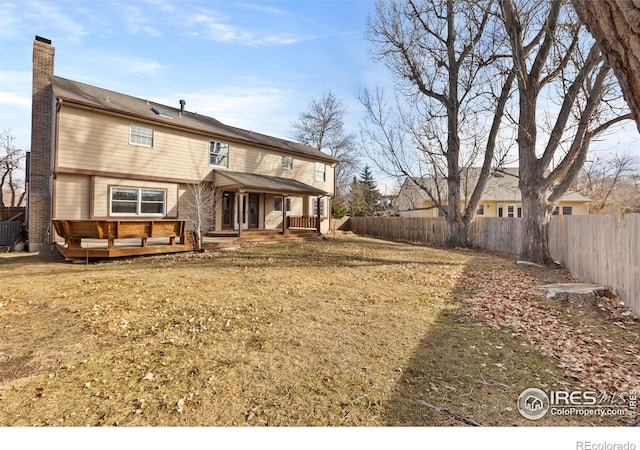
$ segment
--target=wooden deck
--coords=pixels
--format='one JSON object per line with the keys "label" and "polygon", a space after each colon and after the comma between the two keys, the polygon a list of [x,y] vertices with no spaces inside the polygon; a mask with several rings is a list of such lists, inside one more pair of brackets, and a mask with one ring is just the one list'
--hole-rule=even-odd
{"label": "wooden deck", "polygon": [[64,239],[64,244],[56,243],[56,248],[66,259],[85,258],[101,258],[181,252],[193,250],[193,243],[185,236],[185,220],[138,220],[132,221],[104,220],[54,220],[53,224],[57,234]]}
{"label": "wooden deck", "polygon": [[[190,233],[185,232],[185,221],[178,220],[134,221],[85,220],[53,220],[56,232],[64,241],[57,241],[54,245],[67,261],[78,260],[175,253],[194,251],[193,237]],[[246,242],[268,242],[304,240],[322,236],[314,230],[288,230],[284,236],[281,230],[244,230],[240,237],[235,230],[207,234],[203,239],[202,248],[207,249],[227,248]]]}

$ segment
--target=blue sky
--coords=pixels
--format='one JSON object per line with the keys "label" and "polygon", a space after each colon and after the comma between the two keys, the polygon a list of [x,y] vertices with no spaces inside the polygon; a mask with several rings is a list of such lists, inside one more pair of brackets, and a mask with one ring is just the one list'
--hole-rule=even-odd
{"label": "blue sky", "polygon": [[82,0],[40,1],[3,1],[0,17],[0,129],[11,129],[17,144],[26,149],[30,144],[30,115],[32,46],[35,34],[48,38],[56,49],[55,70],[56,75],[178,107],[178,99],[186,99],[186,109],[211,116],[231,125],[285,138],[290,136],[290,124],[307,106],[311,99],[329,90],[342,100],[348,111],[345,120],[347,131],[356,133],[363,113],[356,94],[388,78],[386,70],[369,58],[367,41],[364,37],[366,19],[375,9],[375,1],[272,1]]}
{"label": "blue sky", "polygon": [[[364,111],[356,97],[365,87],[384,86],[391,92],[390,76],[385,68],[371,60],[365,34],[367,17],[375,12],[374,0],[274,1],[92,0],[0,0],[0,130],[10,129],[18,146],[28,150],[30,142],[31,71],[33,40],[36,34],[50,39],[56,48],[55,73],[60,76],[177,107],[179,99],[185,99],[188,110],[211,116],[227,124],[285,138],[290,136],[290,125],[312,100],[330,89],[348,107],[345,122],[347,132],[358,134]],[[592,147],[604,152],[633,150],[638,144],[638,134],[633,123]],[[393,187],[394,181],[378,173],[376,177],[383,193]]]}

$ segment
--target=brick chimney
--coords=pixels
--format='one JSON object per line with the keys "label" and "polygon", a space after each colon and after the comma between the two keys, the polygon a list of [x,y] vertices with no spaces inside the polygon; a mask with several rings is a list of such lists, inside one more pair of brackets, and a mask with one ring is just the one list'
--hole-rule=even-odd
{"label": "brick chimney", "polygon": [[53,149],[53,118],[55,106],[51,81],[54,71],[54,58],[55,50],[50,41],[37,35],[34,40],[33,55],[32,115],[30,162],[30,170],[28,182],[28,229],[29,251],[38,251],[46,248],[46,244],[51,242],[52,189]]}

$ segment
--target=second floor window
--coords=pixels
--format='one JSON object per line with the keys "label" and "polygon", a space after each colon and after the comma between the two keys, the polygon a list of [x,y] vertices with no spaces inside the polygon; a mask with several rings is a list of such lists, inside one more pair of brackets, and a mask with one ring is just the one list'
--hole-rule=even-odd
{"label": "second floor window", "polygon": [[283,155],[282,157],[281,164],[281,168],[284,169],[291,170],[293,167],[293,157],[287,155]]}
{"label": "second floor window", "polygon": [[316,162],[315,165],[315,180],[318,181],[326,181],[326,166],[324,163],[320,163]]}
{"label": "second floor window", "polygon": [[212,166],[216,166],[228,168],[229,166],[229,145],[224,143],[214,141],[210,141],[209,146],[209,164]]}
{"label": "second floor window", "polygon": [[130,129],[129,144],[136,145],[148,147],[153,147],[154,135],[154,130],[151,128],[144,127],[136,125],[130,125]]}

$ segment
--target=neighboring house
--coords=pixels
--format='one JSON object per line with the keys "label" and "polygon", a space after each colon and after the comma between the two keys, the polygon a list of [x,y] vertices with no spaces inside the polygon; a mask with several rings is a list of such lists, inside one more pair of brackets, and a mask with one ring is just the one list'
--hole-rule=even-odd
{"label": "neighboring house", "polygon": [[396,215],[397,211],[396,205],[397,195],[382,195],[381,198],[379,208],[379,214],[386,216]]}
{"label": "neighboring house", "polygon": [[[476,211],[476,216],[487,217],[522,217],[522,199],[518,184],[518,168],[508,168],[499,172],[493,172],[487,181],[485,188]],[[401,187],[396,204],[400,217],[437,217],[441,215],[438,208],[434,207],[432,202],[425,191],[418,186],[412,180],[407,178]],[[572,215],[584,215],[589,214],[591,200],[576,192],[568,191],[554,209],[553,214]],[[462,178],[462,202],[470,195],[476,182],[480,168],[469,168],[467,176]],[[436,185],[432,179],[423,179],[419,182],[435,191]],[[470,181],[468,188],[466,180]],[[446,196],[446,192],[442,195]]]}
{"label": "neighboring house", "polygon": [[283,230],[290,216],[313,219],[297,223],[318,224],[321,232],[329,230],[330,201],[334,193],[334,171],[337,160],[309,146],[226,125],[210,117],[187,111],[183,99],[176,108],[54,76],[54,49],[48,40],[36,36],[34,50],[32,144],[30,156],[29,197],[29,250],[35,250],[52,239],[51,219],[108,219],[129,220],[147,218],[186,219],[196,191],[192,187],[206,182],[215,187],[216,199],[210,211],[206,211],[207,225],[204,231]]}

